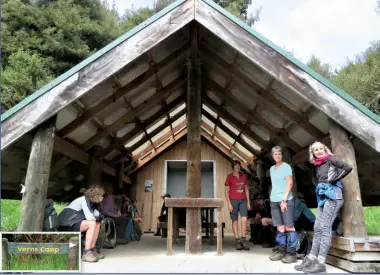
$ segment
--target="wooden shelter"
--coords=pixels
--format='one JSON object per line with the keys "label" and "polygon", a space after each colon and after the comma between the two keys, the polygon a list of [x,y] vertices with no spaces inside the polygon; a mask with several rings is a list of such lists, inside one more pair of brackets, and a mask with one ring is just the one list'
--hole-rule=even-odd
{"label": "wooden shelter", "polygon": [[[297,189],[303,192],[310,207],[315,207],[315,194],[310,178],[310,167],[307,163],[309,143],[320,139],[333,148],[334,154],[353,165],[354,171],[343,181],[345,201],[343,212],[344,241],[336,242],[337,265],[349,260],[355,265],[352,254],[360,253],[379,260],[380,247],[379,240],[367,235],[362,205],[378,205],[380,194],[380,118],[344,92],[259,34],[210,0],[179,0],[99,51],[21,102],[1,116],[2,128],[1,142],[2,158],[2,198],[20,198],[20,184],[25,184],[25,192],[22,197],[22,220],[20,224],[22,231],[40,231],[44,200],[47,196],[55,200],[71,200],[78,196],[82,188],[94,183],[107,183],[123,187],[134,197],[143,188],[141,168],[152,164],[155,158],[177,143],[185,149],[180,140],[187,139],[187,197],[200,197],[200,171],[201,149],[211,145],[219,153],[213,153],[215,158],[238,159],[244,162],[245,172],[264,180],[272,163],[269,152],[273,145],[284,146],[286,160],[293,165]],[[145,205],[154,205],[150,220],[159,212],[161,190],[154,189],[154,200],[140,196]],[[190,213],[191,221],[199,221],[199,212],[195,208]],[[190,252],[199,251],[199,242],[195,242]],[[194,238],[198,227],[188,233]],[[219,186],[224,175],[217,176]]]}

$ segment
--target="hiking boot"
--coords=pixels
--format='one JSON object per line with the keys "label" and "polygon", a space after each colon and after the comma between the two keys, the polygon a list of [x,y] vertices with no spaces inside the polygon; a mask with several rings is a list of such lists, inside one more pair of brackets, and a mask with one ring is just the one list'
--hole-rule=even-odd
{"label": "hiking boot", "polygon": [[99,259],[104,259],[105,257],[103,253],[99,252],[93,251],[93,253],[95,256],[96,257]]}
{"label": "hiking boot", "polygon": [[247,238],[242,238],[241,243],[242,249],[246,250],[250,250],[250,248],[248,243],[246,239]]}
{"label": "hiking boot", "polygon": [[89,251],[87,252],[83,255],[82,260],[86,262],[98,262],[98,258],[96,257],[92,251]]}
{"label": "hiking boot", "polygon": [[297,257],[295,253],[291,252],[287,252],[285,256],[281,260],[282,262],[287,264],[292,263],[296,263],[297,261]]}
{"label": "hiking boot", "polygon": [[243,250],[243,247],[241,242],[240,239],[236,239],[236,250]]}
{"label": "hiking boot", "polygon": [[129,243],[127,240],[123,239],[117,239],[117,244],[123,245]]}
{"label": "hiking boot", "polygon": [[161,236],[161,233],[159,232],[157,232],[153,235],[156,236]]}
{"label": "hiking boot", "polygon": [[283,247],[278,247],[278,250],[271,256],[268,258],[272,261],[278,261],[282,260],[285,256],[286,255],[285,250],[285,248]]}
{"label": "hiking boot", "polygon": [[321,263],[318,260],[314,260],[308,268],[304,268],[302,271],[305,273],[324,273],[326,272],[326,268],[325,264]]}
{"label": "hiking boot", "polygon": [[313,264],[313,260],[312,260],[307,257],[305,257],[302,262],[301,264],[297,265],[294,266],[295,270],[298,271],[302,271],[307,268],[308,268]]}
{"label": "hiking boot", "polygon": [[261,232],[261,224],[250,224],[251,234],[250,234],[251,236],[249,240],[249,242],[251,242],[256,245],[259,244],[261,244],[260,234]]}

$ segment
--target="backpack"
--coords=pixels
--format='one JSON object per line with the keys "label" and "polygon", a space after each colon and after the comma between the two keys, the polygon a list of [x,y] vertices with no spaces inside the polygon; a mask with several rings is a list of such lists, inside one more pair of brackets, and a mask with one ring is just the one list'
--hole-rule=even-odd
{"label": "backpack", "polygon": [[125,233],[124,238],[128,241],[139,241],[141,236],[139,233],[139,231],[135,222],[133,219],[129,219],[128,223],[127,224]]}
{"label": "backpack", "polygon": [[105,231],[105,233],[103,238],[100,242],[99,247],[100,245],[100,249],[104,248],[107,249],[112,249],[116,247],[117,243],[117,236],[116,227],[114,221],[110,218],[104,218],[104,222],[103,224]]}
{"label": "backpack", "polygon": [[297,240],[298,238],[297,245],[297,257],[298,259],[302,259],[307,255],[311,248],[311,243],[308,237],[307,238],[307,233],[305,230],[301,229],[298,233],[297,231]]}
{"label": "backpack", "polygon": [[44,232],[48,232],[57,231],[58,225],[58,215],[54,207],[54,203],[51,199],[47,199],[45,205],[45,209],[43,225],[43,230]]}

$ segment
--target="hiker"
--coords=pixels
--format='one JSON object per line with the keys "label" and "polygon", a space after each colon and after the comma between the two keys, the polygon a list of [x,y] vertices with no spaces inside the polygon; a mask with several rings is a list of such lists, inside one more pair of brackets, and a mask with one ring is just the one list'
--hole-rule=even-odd
{"label": "hiker", "polygon": [[296,265],[294,269],[308,273],[317,273],[326,272],[325,261],[331,245],[332,231],[332,226],[344,202],[342,189],[343,187],[341,180],[349,174],[352,170],[352,166],[343,162],[334,156],[329,148],[321,142],[315,142],[309,146],[309,161],[313,166],[312,181],[316,187],[317,201],[318,205],[315,224],[314,225],[314,233],[312,247],[309,254],[300,265]]}
{"label": "hiker", "polygon": [[128,222],[128,218],[122,215],[120,211],[116,209],[116,200],[121,201],[122,196],[124,192],[123,193],[123,189],[119,188],[114,188],[113,193],[112,195],[107,195],[104,199],[103,203],[102,212],[103,215],[112,219],[117,227],[118,227],[117,234],[117,244],[124,244],[128,243],[128,241],[124,239],[124,233]]}
{"label": "hiker", "polygon": [[274,243],[272,223],[271,214],[270,201],[266,199],[260,194],[256,194],[253,198],[252,208],[253,216],[251,220],[251,239],[254,244],[261,244],[263,248],[267,248],[274,247]]}
{"label": "hiker", "polygon": [[157,220],[157,232],[153,235],[156,236],[161,236],[161,232],[160,223],[163,222],[167,222],[168,218],[168,209],[165,205],[165,198],[171,198],[171,195],[167,193],[161,196],[161,197],[164,201],[162,205],[162,206],[161,210],[160,215]]}
{"label": "hiker", "polygon": [[293,263],[297,261],[297,234],[294,227],[294,202],[292,193],[293,179],[291,166],[282,160],[282,148],[278,146],[273,147],[271,152],[275,163],[270,169],[270,176],[272,184],[271,192],[270,196],[271,212],[273,226],[277,227],[278,232],[276,237],[277,249],[271,257],[270,255],[270,260],[275,261],[281,261],[284,263]]}
{"label": "hiker", "polygon": [[133,201],[132,199],[130,206],[132,217],[137,224],[141,224],[142,222],[142,218],[140,216],[139,212],[137,208],[137,201],[135,198]]}
{"label": "hiker", "polygon": [[[233,172],[228,175],[225,182],[225,193],[232,222],[233,231],[236,242],[236,250],[249,250],[249,244],[246,239],[246,227],[247,223],[248,211],[251,208],[250,203],[249,189],[248,182],[247,178],[245,174],[240,173],[241,165],[239,161],[233,161],[231,165]],[[239,212],[241,219],[241,238],[239,238],[238,229],[238,220]]]}
{"label": "hiker", "polygon": [[105,257],[102,253],[95,250],[95,245],[98,238],[102,218],[97,208],[99,203],[103,202],[104,191],[102,187],[96,186],[91,186],[85,191],[84,195],[74,200],[65,208],[62,211],[58,216],[59,231],[68,232],[86,232],[85,243],[85,249],[83,255],[83,260],[87,262],[95,262]]}

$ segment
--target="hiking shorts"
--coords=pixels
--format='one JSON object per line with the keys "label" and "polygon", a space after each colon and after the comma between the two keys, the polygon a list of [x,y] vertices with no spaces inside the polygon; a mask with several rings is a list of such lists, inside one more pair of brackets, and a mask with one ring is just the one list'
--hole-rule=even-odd
{"label": "hiking shorts", "polygon": [[280,206],[281,202],[270,202],[271,214],[272,218],[273,226],[277,227],[278,226],[284,226],[293,227],[294,225],[294,200],[292,199],[287,201],[287,211],[283,212],[281,212],[281,208]]}
{"label": "hiking shorts", "polygon": [[80,232],[80,226],[82,222],[83,221],[80,221],[76,223],[71,226],[62,226],[58,228],[59,231],[64,232]]}
{"label": "hiking shorts", "polygon": [[238,220],[239,212],[241,217],[246,217],[248,216],[247,199],[239,200],[230,199],[231,204],[233,208],[233,210],[230,214],[232,221],[236,221]]}

